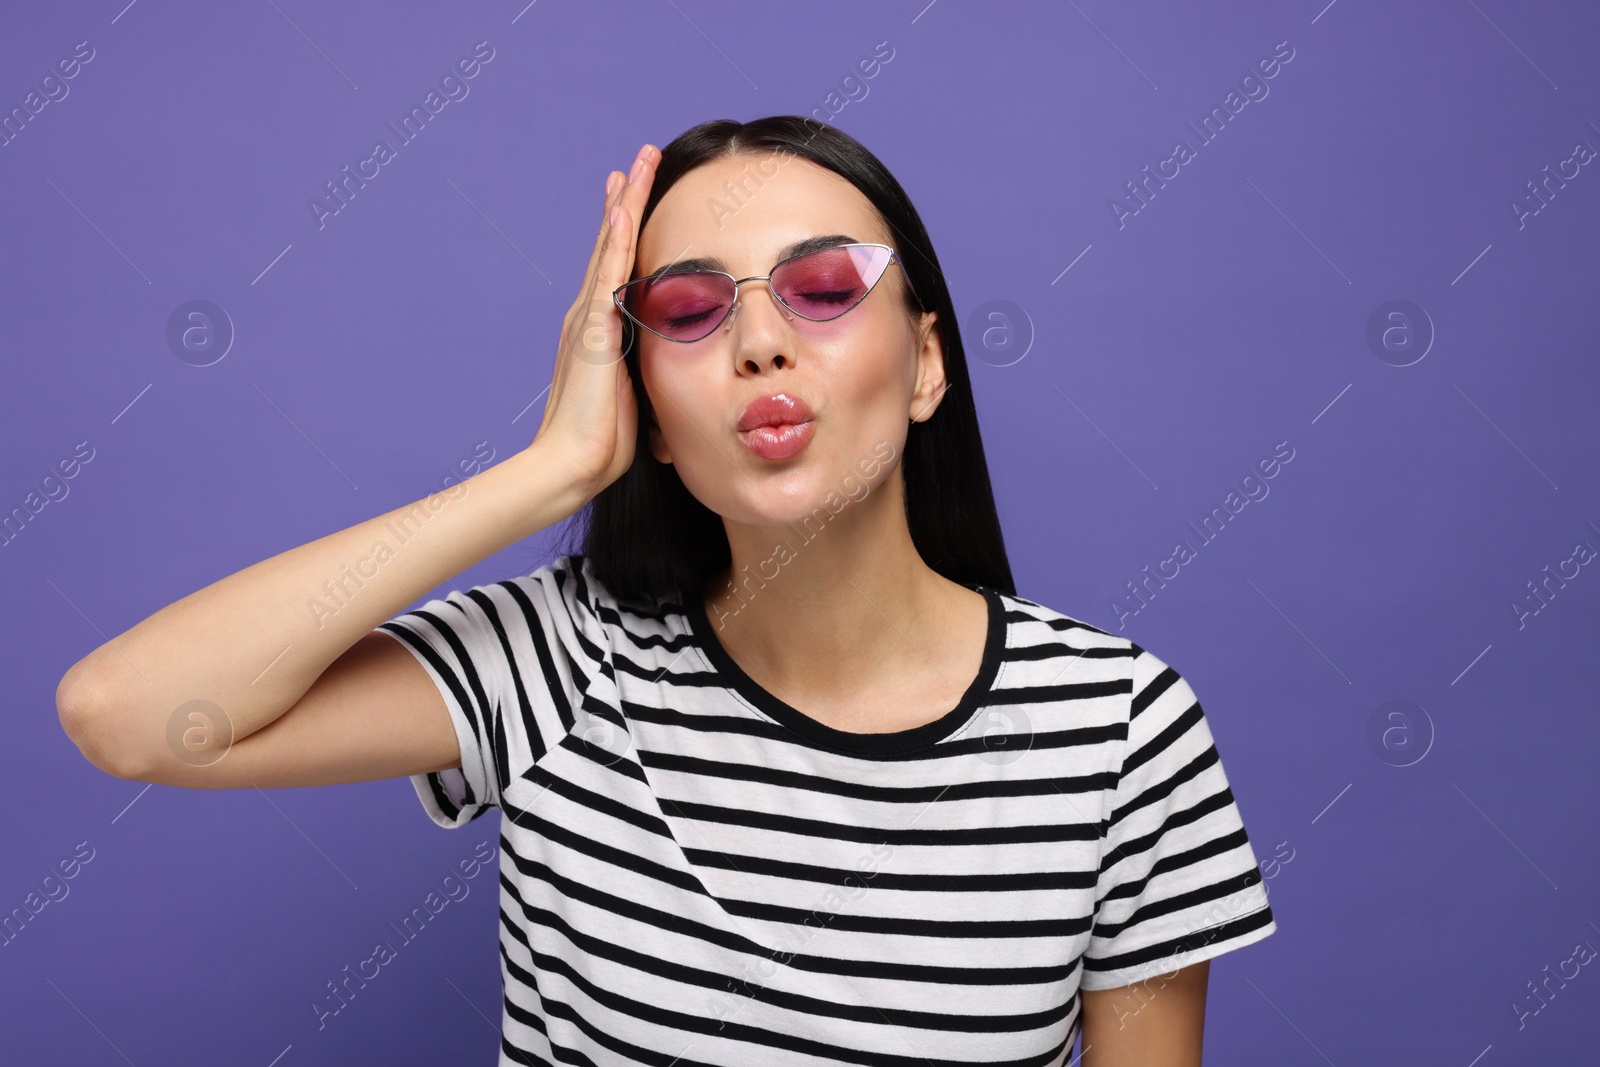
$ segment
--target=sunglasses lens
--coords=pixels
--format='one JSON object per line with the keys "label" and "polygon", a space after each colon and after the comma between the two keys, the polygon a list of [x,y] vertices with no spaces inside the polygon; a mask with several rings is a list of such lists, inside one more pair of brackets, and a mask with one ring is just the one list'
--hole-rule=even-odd
{"label": "sunglasses lens", "polygon": [[647,328],[671,340],[682,342],[698,340],[708,335],[724,317],[734,298],[734,286],[727,276],[711,273],[685,273],[638,280],[625,287],[621,295],[624,308]]}
{"label": "sunglasses lens", "polygon": [[772,278],[773,289],[790,309],[809,319],[823,321],[836,318],[859,304],[880,278],[890,261],[892,250],[874,245],[847,245],[806,254],[787,261],[778,267]]}
{"label": "sunglasses lens", "polygon": [[[823,322],[839,317],[860,303],[880,279],[892,258],[892,250],[881,246],[851,244],[800,255],[777,266],[771,279],[772,287],[786,307],[806,319]],[[624,287],[619,297],[627,313],[650,330],[675,342],[693,342],[708,336],[725,318],[737,295],[733,278],[714,272],[689,272],[635,280]]]}

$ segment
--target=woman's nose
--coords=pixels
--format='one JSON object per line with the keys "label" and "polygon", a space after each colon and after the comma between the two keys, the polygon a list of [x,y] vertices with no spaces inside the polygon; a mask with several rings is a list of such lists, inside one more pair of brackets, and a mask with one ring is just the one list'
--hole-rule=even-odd
{"label": "woman's nose", "polygon": [[[742,291],[737,291],[734,303],[724,323],[724,330],[731,330],[733,323],[743,305],[744,295]],[[775,307],[787,321],[794,318],[793,314],[776,296],[769,287],[763,287],[766,294],[772,301]]]}

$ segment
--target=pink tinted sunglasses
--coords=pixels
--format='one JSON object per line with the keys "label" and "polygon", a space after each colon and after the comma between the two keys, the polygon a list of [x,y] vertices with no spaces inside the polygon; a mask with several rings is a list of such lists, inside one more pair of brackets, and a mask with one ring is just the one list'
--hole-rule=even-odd
{"label": "pink tinted sunglasses", "polygon": [[767,275],[736,279],[726,272],[707,270],[674,271],[670,266],[655,274],[623,284],[613,291],[614,302],[630,320],[666,340],[687,344],[710,336],[738,307],[740,283],[753,280],[765,280],[777,301],[790,311],[810,321],[823,322],[838,318],[860,304],[881,279],[891,261],[899,265],[913,296],[917,296],[899,256],[891,246],[873,243],[847,243],[799,254],[777,263]]}

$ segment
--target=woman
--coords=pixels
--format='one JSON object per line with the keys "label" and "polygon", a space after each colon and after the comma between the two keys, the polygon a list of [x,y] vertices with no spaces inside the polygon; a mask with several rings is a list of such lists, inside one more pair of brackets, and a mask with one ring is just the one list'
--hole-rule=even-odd
{"label": "woman", "polygon": [[[578,296],[566,317],[542,425],[530,447],[452,489],[268,559],[170,605],[74,666],[58,690],[63,725],[93,763],[120,777],[198,788],[317,785],[409,775],[433,821],[454,828],[501,808],[503,1063],[1065,1063],[1081,1030],[1091,1067],[1199,1063],[1208,959],[1275,931],[1263,883],[1205,719],[1186,681],[1139,645],[1016,596],[996,516],[951,300],[920,217],[880,161],[846,134],[801,118],[707,122],[606,179],[606,215]],[[587,507],[584,548],[537,570],[393,614],[464,568]]]}

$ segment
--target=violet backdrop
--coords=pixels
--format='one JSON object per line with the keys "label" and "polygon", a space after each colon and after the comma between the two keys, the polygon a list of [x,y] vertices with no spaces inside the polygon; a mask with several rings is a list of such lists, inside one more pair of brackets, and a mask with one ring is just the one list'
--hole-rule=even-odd
{"label": "violet backdrop", "polygon": [[[54,687],[73,661],[168,603],[247,565],[423,496],[464,458],[520,450],[538,427],[557,336],[592,248],[605,172],[705,119],[812,113],[861,139],[903,182],[930,230],[955,299],[1019,594],[1149,646],[1188,678],[1203,704],[1269,886],[1279,932],[1212,963],[1208,1063],[1505,1065],[1591,1063],[1600,1038],[1600,980],[1574,951],[1600,943],[1596,695],[1589,682],[1600,615],[1600,470],[1595,443],[1600,8],[1487,0],[1180,3],[726,3],[162,3],[117,1],[10,9],[0,39],[1,515],[23,510],[0,535],[9,728],[0,767],[14,801],[0,838],[0,915],[24,912],[0,942],[0,1062],[24,1064],[493,1063],[500,1015],[495,872],[458,877],[499,816],[447,835],[428,821],[406,779],[310,789],[195,792],[118,780],[88,765],[58,724]],[[403,948],[321,1029],[313,1004],[381,939]],[[531,571],[553,554],[554,530],[456,576],[460,588]],[[455,871],[461,890],[412,941],[392,928]],[[409,141],[389,128],[433,89],[445,100]],[[476,74],[440,81],[478,47]]]}

